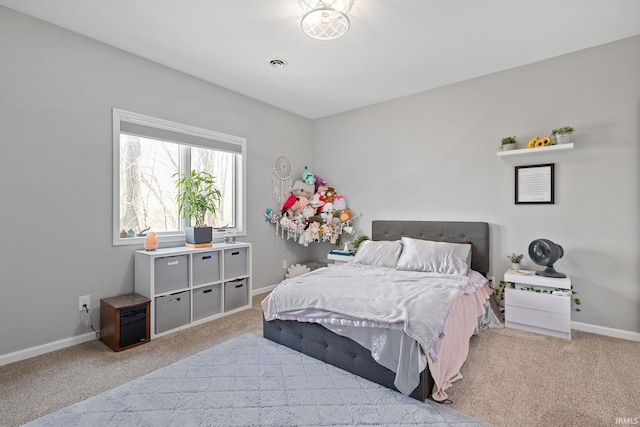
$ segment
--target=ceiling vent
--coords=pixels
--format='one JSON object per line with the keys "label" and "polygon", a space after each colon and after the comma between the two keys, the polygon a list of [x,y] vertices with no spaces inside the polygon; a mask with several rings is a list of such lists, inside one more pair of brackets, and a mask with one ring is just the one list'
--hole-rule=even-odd
{"label": "ceiling vent", "polygon": [[277,68],[282,68],[286,67],[288,63],[285,59],[279,58],[274,58],[269,60],[269,63],[272,67]]}

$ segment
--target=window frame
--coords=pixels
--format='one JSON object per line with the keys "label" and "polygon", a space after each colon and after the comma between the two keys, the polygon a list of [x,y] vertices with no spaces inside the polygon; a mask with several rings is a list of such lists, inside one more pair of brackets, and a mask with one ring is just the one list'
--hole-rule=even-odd
{"label": "window frame", "polygon": [[[232,144],[240,147],[240,159],[235,160],[236,180],[234,200],[235,205],[236,227],[224,230],[235,232],[236,236],[246,236],[246,198],[247,194],[246,181],[246,138],[184,124],[129,111],[113,107],[112,116],[113,138],[113,195],[112,230],[114,246],[131,245],[143,245],[145,237],[120,238],[120,135],[122,122],[141,125],[170,132],[178,137],[166,140],[179,144],[183,147],[197,147],[209,149],[217,149],[216,145]],[[158,234],[160,244],[172,242],[185,244],[185,227],[190,225],[188,218],[182,218],[182,231],[176,233],[164,232]],[[222,241],[224,237],[224,231],[214,231],[214,241]],[[194,143],[184,142],[194,139],[205,142],[201,143]],[[173,139],[179,139],[179,135],[184,135],[186,140],[178,141]],[[207,145],[207,140],[211,141],[211,145]]]}

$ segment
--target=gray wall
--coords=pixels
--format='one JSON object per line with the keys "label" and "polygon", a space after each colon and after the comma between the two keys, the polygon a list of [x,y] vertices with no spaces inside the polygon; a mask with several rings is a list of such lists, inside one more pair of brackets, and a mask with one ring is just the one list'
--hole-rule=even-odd
{"label": "gray wall", "polygon": [[[574,321],[640,333],[639,238],[640,86],[640,36],[628,39],[322,119],[314,121],[314,166],[337,184],[337,192],[345,194],[353,211],[364,213],[357,225],[362,233],[370,234],[370,221],[376,219],[458,220],[488,221],[491,225],[492,273],[499,278],[509,266],[508,253],[526,253],[529,243],[535,238],[548,238],[564,246],[565,256],[555,264],[557,270],[569,274],[583,304],[583,312],[572,315]],[[555,163],[556,203],[552,205],[514,205],[514,165]],[[517,135],[521,147],[532,137],[548,135],[550,129],[567,124],[577,129],[573,135],[576,149],[552,154],[534,153],[518,157],[497,157],[496,152],[502,136]],[[524,267],[539,268],[526,257]]]}
{"label": "gray wall", "polygon": [[[264,209],[275,206],[271,198],[271,163],[277,153],[287,153],[300,174],[304,165],[329,180],[347,198],[352,211],[363,213],[357,224],[367,234],[372,219],[484,220],[491,223],[494,274],[499,275],[508,267],[507,253],[524,252],[532,239],[545,236],[562,244],[567,252],[556,268],[572,275],[585,311],[573,316],[576,321],[640,332],[640,300],[638,282],[638,194],[640,69],[640,38],[630,39],[312,122],[283,111],[10,10],[0,6],[0,139],[2,146],[0,229],[0,355],[87,333],[77,309],[78,296],[90,294],[95,308],[100,299],[133,291],[133,251],[141,248],[111,246],[112,174],[111,107],[116,107],[248,138],[248,235],[243,240],[253,243],[254,288],[267,287],[283,279],[282,259],[292,262],[325,258],[328,244],[306,249],[295,243],[281,240],[264,221]],[[556,162],[556,205],[514,206],[513,201],[513,165]],[[550,155],[536,154],[516,159],[495,157],[500,137],[516,134],[522,143],[564,123],[576,127],[576,150]]]}
{"label": "gray wall", "polygon": [[[0,139],[2,148],[0,174],[0,249],[0,284],[0,355],[34,347],[88,332],[78,312],[78,296],[90,294],[93,308],[99,307],[99,299],[133,291],[133,252],[143,248],[135,246],[112,247],[112,147],[111,108],[115,107],[247,138],[248,198],[248,235],[241,239],[253,243],[254,288],[259,288],[279,282],[283,278],[282,259],[296,262],[299,248],[275,237],[273,230],[264,223],[263,213],[271,204],[271,163],[279,152],[287,153],[300,171],[311,158],[312,123],[308,120],[21,14],[0,6]],[[93,311],[93,323],[99,323],[98,309]]]}

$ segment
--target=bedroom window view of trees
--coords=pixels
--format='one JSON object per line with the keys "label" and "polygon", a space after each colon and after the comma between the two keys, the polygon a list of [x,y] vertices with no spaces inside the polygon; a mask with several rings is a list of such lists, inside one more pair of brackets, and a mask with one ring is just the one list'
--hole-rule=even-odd
{"label": "bedroom window view of trees", "polygon": [[[222,192],[219,208],[214,217],[209,212],[206,220],[207,224],[216,227],[224,226],[235,227],[234,205],[233,201],[234,189],[234,154],[204,148],[184,146],[179,144],[120,133],[120,229],[133,230],[137,233],[149,227],[157,233],[183,231],[176,201],[177,189],[175,185],[175,173],[190,173],[191,170],[206,171],[215,176],[217,188]],[[182,159],[186,159],[189,170],[181,170]]]}
{"label": "bedroom window view of trees", "polygon": [[215,215],[207,211],[206,224],[215,228],[226,227],[240,234],[244,229],[244,159],[246,140],[243,138],[172,122],[122,110],[113,109],[114,141],[114,207],[113,212],[114,244],[133,244],[140,240],[147,230],[153,231],[165,241],[183,241],[185,228],[192,224],[180,214],[176,197],[180,188],[176,185],[180,176],[189,175],[192,171],[209,173],[215,178],[215,186],[222,193]]}

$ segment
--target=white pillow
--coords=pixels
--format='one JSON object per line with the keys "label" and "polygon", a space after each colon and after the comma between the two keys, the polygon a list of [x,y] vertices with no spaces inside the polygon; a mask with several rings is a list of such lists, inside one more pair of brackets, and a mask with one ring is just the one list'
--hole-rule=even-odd
{"label": "white pillow", "polygon": [[467,275],[470,267],[471,244],[463,244],[422,240],[405,237],[401,238],[402,250],[396,268],[400,270],[420,271],[444,274]]}
{"label": "white pillow", "polygon": [[395,268],[402,248],[399,241],[376,241],[366,240],[360,244],[352,262],[366,265],[386,267]]}

